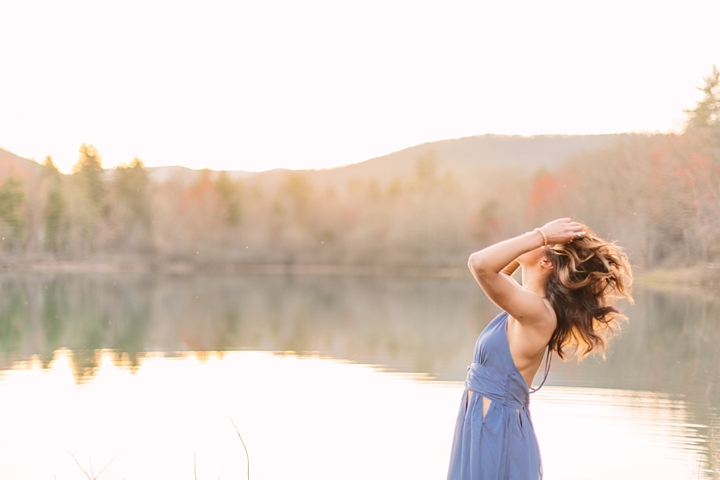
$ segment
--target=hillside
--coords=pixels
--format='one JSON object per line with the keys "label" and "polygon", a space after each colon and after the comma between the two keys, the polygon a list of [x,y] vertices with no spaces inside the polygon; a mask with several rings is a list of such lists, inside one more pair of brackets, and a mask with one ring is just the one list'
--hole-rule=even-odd
{"label": "hillside", "polygon": [[41,165],[34,161],[26,159],[15,154],[0,147],[0,179],[12,176],[25,179],[34,178],[38,175],[41,169]]}
{"label": "hillside", "polygon": [[[399,178],[408,178],[415,175],[418,159],[432,159],[439,174],[451,173],[467,187],[473,184],[473,178],[480,176],[487,177],[490,172],[509,172],[520,177],[533,174],[541,168],[556,170],[569,158],[586,153],[611,148],[621,142],[629,141],[645,135],[624,133],[601,135],[548,135],[528,137],[518,136],[483,135],[425,143],[358,163],[329,169],[304,171],[315,185],[322,186],[345,186],[352,180],[377,180],[381,186]],[[253,174],[246,172],[232,172],[238,177],[250,177],[265,189],[272,189],[287,175],[288,170],[276,169]]]}
{"label": "hillside", "polygon": [[314,179],[329,183],[343,184],[351,178],[382,178],[405,177],[414,173],[417,160],[421,158],[433,158],[440,173],[449,172],[460,176],[488,169],[510,168],[532,172],[542,167],[554,169],[560,166],[568,158],[582,153],[605,149],[616,145],[619,141],[638,136],[634,134],[610,134],[606,135],[548,135],[528,137],[518,136],[483,135],[426,143],[352,165],[313,172]]}

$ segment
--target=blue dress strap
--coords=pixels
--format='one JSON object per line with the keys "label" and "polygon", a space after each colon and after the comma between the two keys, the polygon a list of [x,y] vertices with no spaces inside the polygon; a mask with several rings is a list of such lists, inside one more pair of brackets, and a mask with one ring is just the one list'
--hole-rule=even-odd
{"label": "blue dress strap", "polygon": [[[544,377],[541,383],[538,387],[528,389],[530,394],[534,393],[540,389],[544,384],[547,379],[549,373],[551,362],[551,357],[552,359],[551,352],[549,345],[547,348],[547,352],[545,360],[545,366]],[[547,296],[543,296],[542,299],[547,300]]]}
{"label": "blue dress strap", "polygon": [[545,360],[545,364],[544,377],[541,383],[538,387],[533,388],[529,388],[529,393],[531,394],[537,392],[543,386],[547,379],[549,373],[551,362],[552,357],[552,353],[549,346],[547,348],[547,352]]}

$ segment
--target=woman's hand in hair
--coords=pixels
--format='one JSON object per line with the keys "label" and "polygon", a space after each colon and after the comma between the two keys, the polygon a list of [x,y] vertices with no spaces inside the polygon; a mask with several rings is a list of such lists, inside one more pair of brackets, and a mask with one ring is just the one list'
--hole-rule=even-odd
{"label": "woman's hand in hair", "polygon": [[583,228],[579,223],[571,221],[571,218],[562,218],[546,223],[541,229],[545,236],[548,245],[561,244],[567,243],[577,238],[578,232],[582,232],[584,236]]}

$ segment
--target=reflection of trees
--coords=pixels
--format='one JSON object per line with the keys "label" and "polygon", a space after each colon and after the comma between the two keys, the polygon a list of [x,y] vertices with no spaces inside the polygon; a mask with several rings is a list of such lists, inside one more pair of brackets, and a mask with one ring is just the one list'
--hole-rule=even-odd
{"label": "reflection of trees", "polygon": [[[381,282],[376,278],[317,277],[311,278],[289,277],[165,277],[154,293],[154,321],[150,332],[152,344],[164,344],[168,350],[247,349],[310,351],[372,363],[383,363],[395,368],[435,372],[448,370],[442,363],[453,365],[448,356],[456,359],[457,369],[462,376],[479,325],[467,311],[473,304],[463,300],[469,291],[476,291],[471,283],[454,281],[386,279]],[[428,334],[427,327],[439,329],[440,334]],[[463,331],[468,335],[469,341],[462,338]],[[422,352],[417,358],[413,351]],[[424,364],[431,368],[418,368]]]}
{"label": "reflection of trees", "polygon": [[[2,353],[16,357],[39,354],[46,366],[56,349],[87,350],[110,349],[126,353],[131,359],[145,351],[196,351],[240,349],[311,351],[364,362],[385,364],[393,368],[437,374],[444,378],[462,379],[477,334],[496,312],[469,277],[461,279],[342,276],[261,276],[102,274],[6,274],[0,277],[0,346]],[[642,290],[636,295],[637,305],[628,309],[631,321],[611,344],[606,362],[591,358],[581,364],[557,362],[552,374],[561,383],[682,393],[699,402],[710,403],[720,397],[720,353],[715,345],[720,344],[720,305],[712,301],[676,293]]]}
{"label": "reflection of trees", "polygon": [[3,352],[16,352],[19,346],[22,341],[23,333],[27,318],[27,313],[26,304],[23,296],[13,284],[3,288],[0,297],[0,346]]}
{"label": "reflection of trees", "polygon": [[62,282],[59,282],[56,278],[52,278],[43,285],[44,291],[44,301],[42,306],[41,323],[44,334],[45,346],[40,353],[41,359],[45,368],[52,359],[52,353],[62,347],[62,336],[65,325],[60,317],[64,309],[62,303],[64,298],[62,290]]}
{"label": "reflection of trees", "polygon": [[683,394],[691,401],[704,405],[718,404],[720,400],[720,351],[716,348],[720,341],[720,304],[716,301],[679,293],[640,290],[635,296],[637,305],[626,310],[630,320],[619,337],[611,342],[607,361],[589,361],[579,367],[579,374],[588,376],[595,386],[638,389]]}
{"label": "reflection of trees", "polygon": [[[247,276],[100,274],[3,274],[0,279],[0,361],[6,369],[12,360],[38,355],[46,367],[59,348],[70,348],[78,380],[96,371],[100,349],[115,351],[114,361],[121,366],[137,366],[145,352],[214,351],[245,349],[280,351],[312,352],[405,371],[428,373],[447,380],[462,380],[479,330],[497,313],[471,279],[405,278],[321,276]],[[708,439],[708,466],[717,452],[718,425],[716,407],[720,402],[720,304],[715,300],[678,293],[639,290],[635,296],[637,305],[626,310],[631,320],[611,343],[606,362],[592,357],[581,364],[554,362],[548,383],[664,392],[683,396],[692,407],[693,424],[710,426],[715,418],[713,430],[697,426],[699,438]]]}
{"label": "reflection of trees", "polygon": [[65,274],[61,275],[7,274],[1,277],[0,326],[5,333],[0,341],[7,362],[15,358],[39,355],[45,367],[59,348],[68,348],[84,366],[77,371],[91,372],[96,358],[90,352],[100,349],[113,349],[136,363],[141,352],[160,351],[255,349],[282,351],[313,352],[370,363],[381,363],[393,368],[462,377],[477,333],[493,314],[493,310],[470,280],[412,279],[361,277],[302,277],[268,276],[246,277],[184,275],[154,276],[128,274],[94,275]]}
{"label": "reflection of trees", "polygon": [[38,355],[44,366],[48,365],[59,348],[67,348],[73,351],[73,361],[77,363],[75,370],[83,375],[91,374],[96,366],[96,349],[114,349],[125,353],[128,359],[137,362],[137,355],[145,349],[144,332],[150,323],[148,278],[131,276],[81,275],[5,275],[0,278],[0,328],[6,333],[1,335],[0,346],[7,362],[15,358]]}

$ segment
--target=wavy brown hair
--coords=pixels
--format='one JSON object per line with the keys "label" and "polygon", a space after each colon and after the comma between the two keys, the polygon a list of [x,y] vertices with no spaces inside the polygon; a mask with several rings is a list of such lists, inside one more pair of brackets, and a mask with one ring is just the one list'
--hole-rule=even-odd
{"label": "wavy brown hair", "polygon": [[557,318],[557,326],[549,343],[550,350],[556,352],[563,360],[569,352],[571,358],[576,355],[581,359],[597,350],[604,356],[608,339],[619,331],[620,323],[627,319],[614,304],[622,297],[632,303],[631,291],[632,271],[628,258],[621,248],[613,242],[607,242],[596,235],[587,227],[582,225],[586,235],[569,243],[549,246],[546,250],[546,256],[553,264],[553,272],[546,281],[546,294],[555,311]]}

